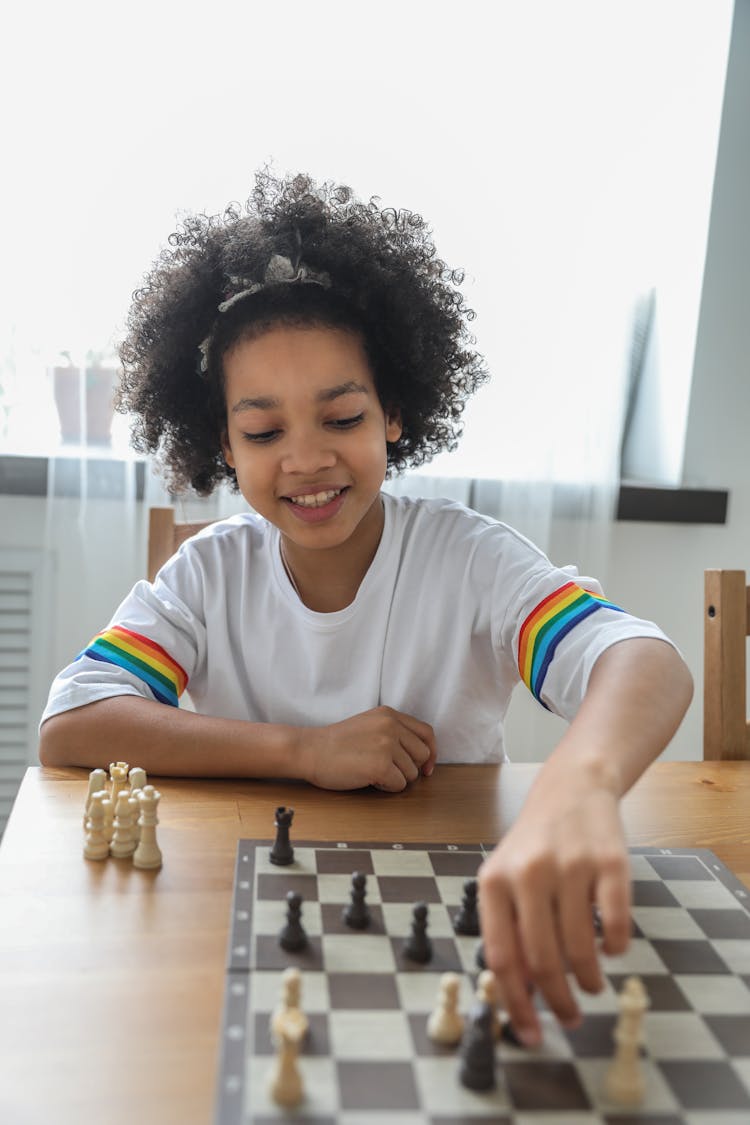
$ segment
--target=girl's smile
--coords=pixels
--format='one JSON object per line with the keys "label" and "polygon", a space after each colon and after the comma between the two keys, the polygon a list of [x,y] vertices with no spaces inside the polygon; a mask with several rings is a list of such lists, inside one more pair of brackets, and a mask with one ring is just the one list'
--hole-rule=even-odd
{"label": "girl's smile", "polygon": [[387,442],[397,441],[402,432],[398,413],[386,414],[379,400],[362,340],[356,332],[325,326],[274,326],[253,339],[239,343],[224,356],[227,426],[223,449],[228,464],[235,469],[240,489],[249,505],[280,529],[285,556],[301,589],[323,584],[337,574],[337,583],[355,591],[373,557],[382,532],[383,514],[379,497],[387,466]]}

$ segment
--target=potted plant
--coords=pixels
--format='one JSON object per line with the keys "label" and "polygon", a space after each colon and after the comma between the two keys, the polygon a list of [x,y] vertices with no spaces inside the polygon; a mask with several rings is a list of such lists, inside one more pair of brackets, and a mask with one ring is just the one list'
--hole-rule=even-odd
{"label": "potted plant", "polygon": [[62,444],[109,446],[111,442],[111,426],[114,412],[113,399],[119,376],[119,371],[114,360],[105,353],[88,351],[83,372],[73,361],[69,352],[60,352],[60,361],[53,367],[54,396],[59,419]]}

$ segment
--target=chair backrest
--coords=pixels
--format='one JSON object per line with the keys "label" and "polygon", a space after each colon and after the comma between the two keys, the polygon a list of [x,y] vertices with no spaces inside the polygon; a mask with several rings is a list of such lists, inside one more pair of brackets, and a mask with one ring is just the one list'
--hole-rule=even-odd
{"label": "chair backrest", "polygon": [[148,578],[151,582],[160,568],[177,550],[183,541],[215,521],[189,522],[176,522],[173,508],[151,508],[149,514],[148,559]]}
{"label": "chair backrest", "polygon": [[745,571],[729,570],[705,570],[704,656],[704,759],[750,759],[750,726],[747,715],[746,669],[747,665],[747,638],[750,633],[750,592]]}

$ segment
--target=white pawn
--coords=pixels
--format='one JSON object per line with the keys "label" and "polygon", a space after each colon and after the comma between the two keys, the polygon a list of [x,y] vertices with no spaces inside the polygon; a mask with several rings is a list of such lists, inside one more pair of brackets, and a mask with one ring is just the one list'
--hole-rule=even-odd
{"label": "white pawn", "polygon": [[477,978],[476,997],[477,1001],[488,1003],[492,1011],[492,1023],[494,1038],[499,1039],[501,1035],[502,1027],[498,1012],[499,999],[497,981],[494,973],[490,970],[483,970]]}
{"label": "white pawn", "polygon": [[156,827],[158,823],[157,808],[161,795],[152,785],[147,785],[141,790],[138,800],[140,807],[140,814],[138,822],[140,830],[140,839],[133,857],[134,866],[141,869],[149,869],[161,867],[162,861],[162,855],[156,840]]}
{"label": "white pawn", "polygon": [[109,845],[104,832],[106,790],[99,790],[92,795],[87,824],[87,831],[83,851],[84,858],[93,860],[104,860],[109,854]]}
{"label": "white pawn", "polygon": [[135,829],[138,812],[137,802],[131,797],[129,790],[125,789],[119,792],[115,809],[114,833],[110,847],[110,854],[117,858],[125,858],[133,855],[136,849]]}
{"label": "white pawn", "polygon": [[91,803],[91,799],[94,793],[106,790],[107,774],[105,770],[101,769],[95,769],[89,774],[88,788],[83,819],[83,825],[84,831],[87,827],[87,820]]}
{"label": "white pawn", "polygon": [[620,1105],[637,1105],[643,1101],[645,1094],[645,1086],[639,1059],[640,1048],[643,1041],[642,1023],[644,1014],[649,1002],[644,986],[638,977],[628,977],[619,996],[620,1015],[613,1034],[616,1045],[615,1055],[605,1077],[604,1086],[605,1095],[613,1102]]}
{"label": "white pawn", "polygon": [[111,781],[111,785],[110,798],[116,815],[117,802],[120,792],[128,786],[128,764],[123,762],[116,762],[109,765],[109,773]]}
{"label": "white pawn", "polygon": [[292,1008],[279,1022],[279,1046],[274,1068],[268,1086],[270,1096],[277,1105],[287,1108],[293,1108],[301,1102],[304,1096],[304,1089],[301,1075],[297,1065],[300,1042],[304,1034],[305,1027],[299,1018],[302,1014]]}
{"label": "white pawn", "polygon": [[458,998],[461,981],[459,975],[453,972],[447,972],[441,975],[438,1002],[428,1020],[427,1029],[428,1036],[435,1042],[452,1045],[457,1043],[461,1040],[464,1029],[464,1020],[458,1011]]}
{"label": "white pawn", "polygon": [[281,1025],[289,1013],[294,1013],[293,1018],[303,1025],[302,1035],[306,1034],[309,1024],[307,1017],[301,1010],[301,974],[299,969],[295,967],[290,967],[283,972],[281,1001],[271,1018],[270,1027],[273,1038],[278,1041],[281,1034]]}

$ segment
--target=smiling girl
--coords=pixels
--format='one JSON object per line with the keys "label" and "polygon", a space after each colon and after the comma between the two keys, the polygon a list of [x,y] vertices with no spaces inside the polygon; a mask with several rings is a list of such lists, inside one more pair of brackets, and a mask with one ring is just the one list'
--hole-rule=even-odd
{"label": "smiling girl", "polygon": [[[41,763],[101,767],[139,745],[139,762],[153,775],[297,778],[325,788],[348,789],[369,785],[397,792],[445,762],[500,762],[504,758],[503,723],[512,691],[522,681],[542,705],[569,720],[570,727],[541,770],[521,814],[480,871],[480,911],[486,963],[494,970],[517,1034],[537,1042],[540,1025],[526,983],[537,983],[561,1021],[574,1024],[579,1014],[565,971],[590,992],[602,987],[590,905],[599,904],[606,953],[622,952],[629,940],[629,872],[618,801],[670,739],[691,699],[691,676],[657,625],[630,616],[604,598],[597,584],[553,563],[514,530],[452,502],[393,497],[380,491],[387,473],[422,463],[456,444],[464,402],[487,375],[467,328],[472,317],[458,289],[461,278],[436,257],[428,229],[419,215],[358,202],[347,188],[261,174],[247,208],[185,220],[135,296],[125,342],[120,407],[136,416],[135,447],[160,455],[174,487],[207,494],[225,478],[239,489],[253,511],[213,525],[182,546],[151,583],[138,582],[104,629],[55,680],[41,724]],[[188,685],[197,712],[179,708],[179,697]]]}

